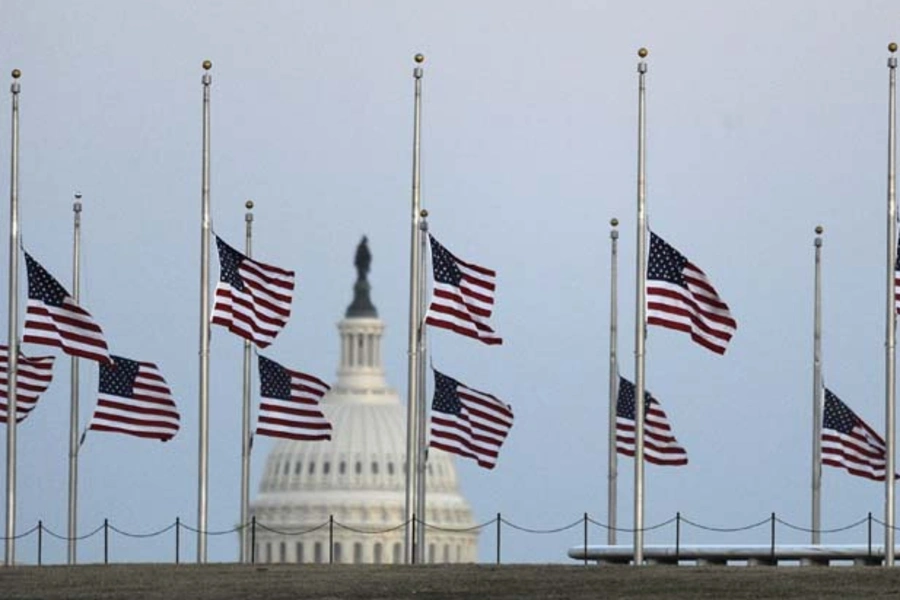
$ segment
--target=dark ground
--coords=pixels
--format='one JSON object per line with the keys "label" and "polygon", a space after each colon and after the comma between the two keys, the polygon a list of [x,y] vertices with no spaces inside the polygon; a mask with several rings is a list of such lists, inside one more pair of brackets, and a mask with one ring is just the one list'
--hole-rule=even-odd
{"label": "dark ground", "polygon": [[326,565],[291,565],[251,566],[227,564],[195,565],[116,565],[0,567],[0,598],[21,599],[184,599],[213,600],[237,598],[250,600],[313,599],[385,599],[412,598],[430,600],[445,599],[585,599],[592,598],[677,599],[722,599],[797,598],[801,599],[900,598],[900,570],[875,567],[664,567],[529,565],[380,566]]}

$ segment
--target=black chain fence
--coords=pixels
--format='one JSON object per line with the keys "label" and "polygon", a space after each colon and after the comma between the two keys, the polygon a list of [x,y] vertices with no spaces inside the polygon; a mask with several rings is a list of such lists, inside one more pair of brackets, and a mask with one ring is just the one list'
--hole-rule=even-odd
{"label": "black chain fence", "polygon": [[[328,563],[335,563],[335,529],[343,530],[362,535],[378,535],[394,532],[411,524],[413,529],[422,528],[438,532],[461,533],[489,530],[493,526],[496,564],[502,564],[501,552],[504,527],[511,531],[529,535],[557,534],[579,528],[582,532],[582,542],[586,551],[589,544],[590,528],[633,534],[639,530],[626,527],[617,527],[595,520],[585,513],[580,517],[558,527],[542,528],[531,527],[510,521],[497,512],[496,517],[474,526],[458,528],[430,524],[415,518],[386,528],[360,528],[336,521],[332,515],[320,524],[297,530],[278,529],[258,520],[254,517],[247,523],[228,529],[203,531],[184,523],[177,517],[173,523],[149,532],[128,531],[109,523],[108,519],[91,531],[73,538],[58,533],[43,525],[42,520],[26,531],[13,536],[13,540],[20,541],[36,536],[37,565],[43,565],[44,535],[62,542],[81,541],[98,536],[103,537],[103,563],[110,563],[111,534],[134,539],[145,539],[168,535],[172,535],[174,563],[181,562],[181,533],[186,532],[209,537],[238,534],[245,530],[249,533],[250,551],[248,562],[257,563],[256,548],[257,532],[264,532],[287,538],[300,537],[328,529]],[[674,525],[672,541],[677,553],[684,540],[684,526],[711,533],[728,534],[768,527],[768,538],[773,556],[775,552],[777,525],[795,532],[805,533],[834,534],[864,527],[868,553],[872,554],[873,526],[884,528],[888,525],[871,514],[843,526],[816,530],[789,522],[777,517],[774,512],[765,518],[745,525],[727,527],[701,523],[682,515],[679,511],[673,518],[642,528],[643,532],[659,531]],[[9,539],[0,535],[0,541]]]}

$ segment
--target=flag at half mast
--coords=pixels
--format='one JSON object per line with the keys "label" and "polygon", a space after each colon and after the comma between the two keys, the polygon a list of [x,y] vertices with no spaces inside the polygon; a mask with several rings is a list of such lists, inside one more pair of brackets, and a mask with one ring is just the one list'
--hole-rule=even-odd
{"label": "flag at half mast", "polygon": [[[644,399],[645,412],[644,437],[644,461],[661,466],[682,466],[688,463],[687,453],[674,436],[667,416],[661,405],[649,392],[645,390]],[[620,375],[616,411],[616,448],[618,453],[633,457],[635,453],[635,385]]]}
{"label": "flag at half mast", "polygon": [[28,282],[28,297],[23,335],[23,342],[32,343],[57,347],[67,354],[109,364],[111,360],[102,330],[89,313],[76,303],[74,299],[57,280],[25,251]]}
{"label": "flag at half mast", "polygon": [[331,439],[332,427],[321,410],[319,401],[330,388],[325,382],[313,376],[286,368],[274,361],[259,355],[258,359],[261,401],[256,432],[260,435],[296,440],[318,441]]}
{"label": "flag at half mast", "polygon": [[237,251],[216,235],[216,241],[220,263],[220,279],[215,290],[215,301],[213,309],[212,323],[225,327],[233,333],[256,344],[260,349],[270,345],[286,324],[290,316],[292,297],[295,284],[294,272],[254,260]]}
{"label": "flag at half mast", "polygon": [[[55,356],[25,357],[20,351],[18,362],[16,394],[17,392],[17,422],[23,421],[34,408],[41,394],[46,391],[52,380],[52,370]],[[8,347],[0,344],[0,423],[6,423],[8,418],[8,385],[9,375],[8,370],[9,364]]]}
{"label": "flag at half mast", "polygon": [[884,482],[886,470],[886,446],[883,438],[864,421],[859,417],[831,391],[825,388],[825,393],[821,439],[823,464],[845,469],[849,474]]}
{"label": "flag at half mast", "polygon": [[434,370],[435,385],[431,416],[431,429],[430,446],[474,460],[481,466],[488,469],[494,468],[501,448],[513,424],[513,413],[511,407],[492,395],[466,386],[452,378]]}
{"label": "flag at half mast", "polygon": [[502,345],[502,340],[487,323],[492,314],[494,302],[496,271],[459,259],[450,252],[433,237],[429,235],[431,251],[434,282],[432,299],[425,318],[426,324],[445,329],[476,339],[488,345]]}
{"label": "flag at half mast", "polygon": [[114,356],[112,365],[100,364],[98,402],[88,430],[121,433],[143,438],[159,439],[164,442],[173,438],[180,428],[180,417],[169,387],[155,364]]}
{"label": "flag at half mast", "polygon": [[736,330],[736,323],[727,304],[721,299],[703,271],[651,230],[646,283],[647,309],[647,323],[689,333],[693,341],[717,354],[724,354],[728,343]]}

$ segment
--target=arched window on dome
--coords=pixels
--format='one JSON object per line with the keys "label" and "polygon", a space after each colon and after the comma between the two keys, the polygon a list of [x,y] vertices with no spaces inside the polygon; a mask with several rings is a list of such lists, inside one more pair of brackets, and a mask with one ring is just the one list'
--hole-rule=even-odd
{"label": "arched window on dome", "polygon": [[343,558],[342,553],[342,546],[341,542],[335,542],[333,546],[333,559],[334,563],[341,563]]}
{"label": "arched window on dome", "polygon": [[289,475],[290,471],[290,461],[286,460],[283,466],[283,475]]}
{"label": "arched window on dome", "polygon": [[353,564],[361,564],[363,561],[363,544],[359,542],[355,542],[353,548]]}
{"label": "arched window on dome", "polygon": [[295,551],[295,563],[304,563],[304,547],[302,542],[296,542]]}
{"label": "arched window on dome", "polygon": [[330,462],[327,461],[323,463],[323,468],[322,470],[324,475],[328,475],[330,471]]}
{"label": "arched window on dome", "polygon": [[266,563],[271,563],[272,561],[272,546],[271,542],[267,542],[266,545]]}
{"label": "arched window on dome", "polygon": [[287,563],[287,550],[286,543],[282,541],[279,545],[279,563]]}
{"label": "arched window on dome", "polygon": [[392,462],[388,462],[387,468],[388,472],[388,475],[393,476],[394,474],[394,463]]}
{"label": "arched window on dome", "polygon": [[428,545],[428,561],[429,563],[433,563],[435,562],[436,554],[436,548],[434,543]]}
{"label": "arched window on dome", "polygon": [[371,464],[371,471],[373,475],[378,475],[379,471],[379,466],[378,462],[374,461]]}
{"label": "arched window on dome", "polygon": [[402,545],[398,542],[393,545],[393,564],[402,564]]}
{"label": "arched window on dome", "polygon": [[358,460],[355,464],[355,473],[359,476],[362,472],[362,462]]}
{"label": "arched window on dome", "polygon": [[323,561],[323,547],[322,542],[318,541],[314,545],[314,562],[317,564],[321,564]]}
{"label": "arched window on dome", "polygon": [[311,461],[308,466],[308,471],[309,475],[313,475],[315,472],[315,462]]}
{"label": "arched window on dome", "polygon": [[445,544],[443,548],[443,562],[445,563],[449,563],[450,559],[450,548],[449,544]]}
{"label": "arched window on dome", "polygon": [[339,474],[343,475],[346,471],[346,465],[345,461],[341,461],[339,464]]}
{"label": "arched window on dome", "polygon": [[378,542],[374,544],[373,551],[373,560],[374,564],[381,564],[383,560],[383,548],[382,543]]}
{"label": "arched window on dome", "polygon": [[294,474],[295,476],[299,476],[302,472],[302,461],[298,459],[295,463]]}

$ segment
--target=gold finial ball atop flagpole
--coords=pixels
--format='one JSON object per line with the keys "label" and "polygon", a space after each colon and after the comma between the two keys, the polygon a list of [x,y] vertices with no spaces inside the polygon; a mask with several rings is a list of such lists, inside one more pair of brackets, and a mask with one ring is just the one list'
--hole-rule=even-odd
{"label": "gold finial ball atop flagpole", "polygon": [[819,225],[815,227],[815,232],[817,235],[821,235],[824,231],[824,230],[823,226]]}
{"label": "gold finial ball atop flagpole", "polygon": [[612,218],[610,221],[610,225],[613,227],[617,227],[619,223],[619,220],[616,218]]}
{"label": "gold finial ball atop flagpole", "polygon": [[208,71],[209,70],[210,70],[212,66],[212,62],[209,60],[205,60],[202,64],[203,69]]}
{"label": "gold finial ball atop flagpole", "polygon": [[429,214],[428,210],[426,209],[422,209],[420,212],[420,216],[423,218],[427,218]]}
{"label": "gold finial ball atop flagpole", "polygon": [[641,47],[638,51],[638,56],[643,59],[647,57],[649,53],[648,49],[644,47]]}
{"label": "gold finial ball atop flagpole", "polygon": [[423,54],[419,53],[415,55],[414,59],[416,63],[420,64],[424,62],[425,58]]}
{"label": "gold finial ball atop flagpole", "polygon": [[893,42],[891,42],[888,46],[888,50],[892,53],[896,52],[898,47],[897,43]]}
{"label": "gold finial ball atop flagpole", "polygon": [[15,79],[17,79],[21,77],[21,71],[18,69],[13,69],[12,73],[12,77]]}
{"label": "gold finial ball atop flagpole", "polygon": [[247,200],[245,204],[246,209],[248,210],[252,210],[254,207],[254,202],[251,200]]}

